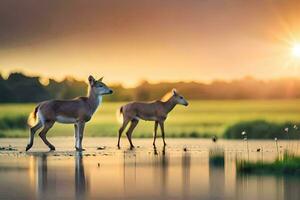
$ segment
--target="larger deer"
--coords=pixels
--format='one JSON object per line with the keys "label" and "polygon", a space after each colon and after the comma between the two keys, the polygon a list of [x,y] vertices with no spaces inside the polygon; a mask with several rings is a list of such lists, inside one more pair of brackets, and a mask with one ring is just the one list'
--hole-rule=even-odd
{"label": "larger deer", "polygon": [[167,94],[163,99],[168,99],[163,101],[159,100],[150,103],[140,102],[133,102],[125,105],[120,108],[119,113],[121,115],[123,115],[123,123],[119,131],[118,143],[117,145],[120,149],[120,140],[122,133],[130,121],[131,125],[126,133],[126,135],[130,144],[131,148],[134,148],[131,137],[133,131],[137,125],[140,119],[148,121],[155,121],[154,128],[154,135],[153,144],[154,148],[157,134],[158,125],[160,125],[164,146],[166,145],[165,138],[164,123],[167,118],[169,112],[178,104],[188,106],[188,101],[173,88],[171,95]]}
{"label": "larger deer", "polygon": [[79,97],[75,99],[71,100],[53,100],[45,101],[37,105],[34,111],[29,117],[28,122],[31,123],[33,120],[36,124],[30,128],[29,142],[26,148],[26,152],[31,148],[33,144],[34,136],[37,130],[43,127],[39,135],[43,141],[51,150],[55,150],[55,147],[47,140],[46,135],[49,130],[54,124],[56,122],[70,124],[74,124],[75,130],[75,147],[77,151],[81,151],[85,149],[82,148],[82,142],[85,124],[90,120],[92,116],[95,112],[102,101],[102,95],[113,94],[113,91],[102,82],[103,77],[97,80],[92,76],[88,76],[89,86],[89,91],[87,97]]}

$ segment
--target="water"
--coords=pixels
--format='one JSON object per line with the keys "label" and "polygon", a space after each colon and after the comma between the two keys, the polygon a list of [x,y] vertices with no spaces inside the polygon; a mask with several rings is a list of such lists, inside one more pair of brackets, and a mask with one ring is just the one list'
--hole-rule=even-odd
{"label": "water", "polygon": [[[47,152],[47,149],[37,137],[33,149],[27,154],[24,150],[27,140],[23,139],[0,139],[0,146],[12,145],[18,151],[0,151],[0,199],[129,199],[252,199],[300,199],[300,178],[296,177],[268,175],[244,175],[236,172],[236,159],[248,159],[247,147],[244,141],[219,141],[213,144],[211,140],[195,139],[167,139],[168,145],[165,149],[159,142],[157,149],[153,149],[151,139],[134,139],[134,143],[138,148],[130,151],[126,139],[122,139],[123,147],[119,151],[116,147],[116,138],[84,138],[84,146],[88,149],[81,154],[73,151],[73,138],[49,138],[58,150],[54,152]],[[277,150],[274,141],[249,141],[249,159],[271,161],[277,156]],[[225,157],[224,164],[210,162],[209,155],[217,149],[225,149]],[[286,143],[279,141],[279,152],[285,147],[298,151],[298,142]],[[100,146],[105,146],[105,150],[96,150]],[[257,152],[258,147],[261,151]]]}

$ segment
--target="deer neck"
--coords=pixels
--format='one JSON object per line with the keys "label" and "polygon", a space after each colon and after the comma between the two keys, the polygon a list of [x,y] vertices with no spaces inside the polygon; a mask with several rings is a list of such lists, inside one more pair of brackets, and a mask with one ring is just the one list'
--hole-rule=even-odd
{"label": "deer neck", "polygon": [[95,92],[94,92],[91,90],[90,89],[88,96],[88,102],[92,113],[93,113],[97,110],[98,106],[102,103],[102,96],[100,95],[95,94]]}
{"label": "deer neck", "polygon": [[173,110],[173,109],[176,105],[177,104],[173,99],[173,97],[172,97],[165,102],[164,103],[164,107],[166,112],[168,113]]}

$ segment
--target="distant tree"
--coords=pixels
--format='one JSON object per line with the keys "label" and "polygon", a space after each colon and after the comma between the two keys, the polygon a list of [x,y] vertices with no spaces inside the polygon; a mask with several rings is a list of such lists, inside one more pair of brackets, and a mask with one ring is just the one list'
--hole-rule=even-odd
{"label": "distant tree", "polygon": [[67,77],[67,78],[60,82],[58,82],[52,79],[49,80],[49,83],[46,87],[46,89],[49,93],[52,98],[59,99],[71,99],[80,96],[85,96],[87,92],[87,87],[88,85],[83,81],[78,81],[73,78],[69,77]]}
{"label": "distant tree", "polygon": [[110,88],[114,91],[112,95],[109,95],[104,98],[108,100],[109,101],[131,101],[133,98],[133,93],[134,89],[129,88],[125,88],[120,84],[117,85],[111,85]]}
{"label": "distant tree", "polygon": [[[196,82],[163,82],[152,84],[146,81],[142,81],[136,88],[125,88],[121,85],[109,85],[114,91],[114,93],[105,97],[108,101],[127,101],[136,100],[145,101],[159,99],[167,92],[171,91],[172,88],[176,88],[183,95],[189,100],[204,99],[285,99],[300,98],[300,79],[289,79],[289,78],[266,81],[258,80],[251,77],[244,77],[246,78],[229,81],[224,81],[218,80],[208,84]],[[87,92],[87,83],[83,81],[79,81],[71,77],[67,77],[62,81],[58,81],[50,79],[48,84],[46,85],[41,84],[40,77],[30,77],[20,73],[11,73],[6,80],[0,74],[0,102],[39,102],[48,99],[71,99],[78,96],[84,96]]]}
{"label": "distant tree", "polygon": [[144,101],[149,100],[149,98],[151,94],[151,92],[154,92],[150,90],[149,86],[150,86],[148,82],[147,81],[143,81],[137,88],[136,86],[135,93],[135,99],[137,100]]}
{"label": "distant tree", "polygon": [[[3,90],[7,92],[6,93],[4,97],[5,101],[3,101],[1,97],[1,102],[35,102],[43,100],[49,98],[49,95],[44,87],[39,81],[39,77],[28,77],[20,73],[13,73],[9,75],[8,79],[3,82],[5,82],[3,85]],[[2,91],[1,89],[1,93],[3,93]]]}

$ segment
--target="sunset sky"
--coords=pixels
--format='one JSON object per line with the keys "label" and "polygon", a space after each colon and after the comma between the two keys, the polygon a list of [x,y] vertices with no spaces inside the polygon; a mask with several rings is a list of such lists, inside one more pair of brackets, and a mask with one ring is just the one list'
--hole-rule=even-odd
{"label": "sunset sky", "polygon": [[25,1],[13,0],[2,0],[0,4],[0,72],[6,74],[11,71],[21,71],[31,75],[40,75],[60,79],[67,75],[73,76],[79,79],[84,79],[90,74],[97,76],[104,75],[106,80],[110,82],[119,82],[129,86],[133,85],[144,79],[155,82],[163,80],[170,81],[184,80],[207,81],[218,79],[231,79],[240,78],[249,75],[259,78],[265,79],[300,75],[300,57],[293,50],[300,46],[300,0],[145,0],[75,0],[71,1],[57,0],[29,0]]}

